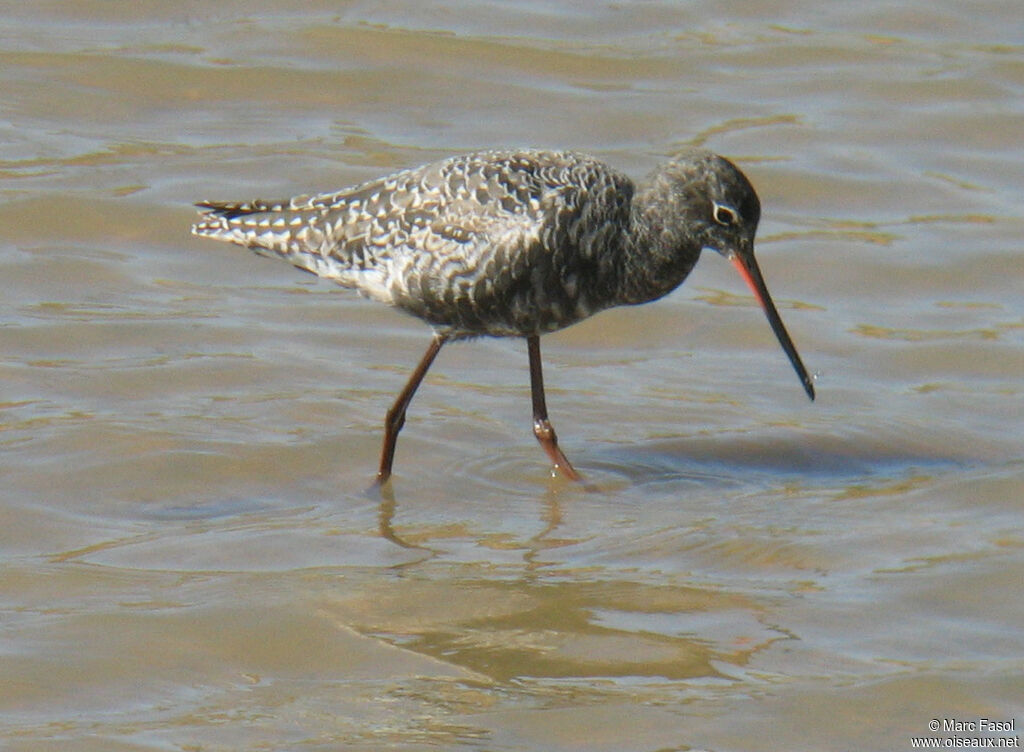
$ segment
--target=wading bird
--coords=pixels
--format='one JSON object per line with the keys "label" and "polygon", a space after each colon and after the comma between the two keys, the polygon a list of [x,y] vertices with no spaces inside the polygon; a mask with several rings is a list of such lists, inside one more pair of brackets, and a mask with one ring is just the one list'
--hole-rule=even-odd
{"label": "wading bird", "polygon": [[573,480],[581,478],[559,447],[546,408],[539,343],[540,335],[567,327],[606,308],[650,302],[668,294],[684,281],[704,249],[712,249],[731,261],[754,294],[812,401],[814,386],[772,302],[752,251],[761,208],[756,192],[741,171],[726,158],[694,148],[661,166],[640,186],[606,164],[583,154],[541,150],[487,151],[458,156],[400,172],[336,192],[279,201],[200,202],[202,216],[192,229],[194,234],[244,246],[264,255],[280,257],[303,269],[419,317],[433,328],[433,340],[387,414],[377,481],[382,484],[390,478],[396,444],[410,401],[442,346],[450,341],[483,335],[525,337],[528,347],[535,435],[558,472]]}

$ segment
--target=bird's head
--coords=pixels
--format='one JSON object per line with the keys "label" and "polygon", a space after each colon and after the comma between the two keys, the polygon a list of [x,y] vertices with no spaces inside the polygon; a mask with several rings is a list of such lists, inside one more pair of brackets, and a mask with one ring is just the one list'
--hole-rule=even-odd
{"label": "bird's head", "polygon": [[663,211],[682,220],[672,223],[686,232],[685,242],[700,249],[712,249],[728,258],[734,253],[751,254],[761,211],[758,196],[746,176],[729,160],[702,149],[694,149],[682,153],[659,169],[656,176],[657,191],[668,206],[661,207]]}
{"label": "bird's head", "polygon": [[730,261],[747,284],[764,311],[775,334],[797,373],[808,396],[813,400],[815,395],[813,384],[784,326],[768,291],[754,255],[754,239],[760,217],[760,203],[755,190],[744,174],[729,160],[705,150],[693,150],[683,153],[660,169],[656,179],[660,184],[660,192],[672,212],[684,220],[674,225],[687,234],[680,242],[692,248],[714,250]]}

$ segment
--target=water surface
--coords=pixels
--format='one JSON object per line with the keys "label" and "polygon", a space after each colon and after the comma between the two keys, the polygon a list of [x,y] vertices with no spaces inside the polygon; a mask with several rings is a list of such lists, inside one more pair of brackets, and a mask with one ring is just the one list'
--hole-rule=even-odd
{"label": "water surface", "polygon": [[[1021,309],[1023,22],[1015,3],[668,3],[192,3],[50,2],[8,8],[0,25],[0,668],[0,745],[12,750],[287,749],[671,750],[908,749],[932,719],[1021,718],[1022,672],[1024,314]],[[187,235],[195,199],[275,198],[334,188],[472,148],[529,145],[587,150],[639,178],[673,151],[696,142],[737,159],[762,194],[759,259],[792,336],[817,379],[818,401],[808,402],[756,305],[723,259],[707,256],[679,291],[651,306],[611,311],[543,340],[549,407],[564,449],[588,480],[586,489],[553,478],[531,434],[525,343],[487,339],[445,348],[409,412],[390,494],[369,494],[384,412],[429,341],[423,324],[273,261]]]}

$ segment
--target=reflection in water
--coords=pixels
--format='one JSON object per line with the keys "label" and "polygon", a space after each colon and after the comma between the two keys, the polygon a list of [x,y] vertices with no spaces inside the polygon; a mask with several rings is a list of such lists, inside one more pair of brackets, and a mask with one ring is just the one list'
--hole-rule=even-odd
{"label": "reflection in water", "polygon": [[396,533],[393,524],[397,507],[393,486],[391,483],[375,483],[366,492],[367,497],[376,497],[379,501],[378,524],[379,533],[382,538],[404,548],[419,549],[433,553],[429,547],[416,543],[412,543],[405,540]]}
{"label": "reflection in water", "polygon": [[[553,477],[540,500],[540,520],[543,529],[529,537],[523,547],[523,561],[527,565],[526,572],[546,564],[538,560],[538,555],[546,550],[576,543],[576,540],[549,539],[550,535],[555,532],[562,522],[562,514],[560,498],[565,481]],[[393,483],[375,484],[365,492],[367,497],[378,500],[378,532],[382,538],[404,548],[425,550],[435,554],[440,553],[432,549],[422,541],[429,541],[429,536],[419,532],[416,537],[421,540],[415,543],[408,540],[396,532],[394,522],[398,507]]]}

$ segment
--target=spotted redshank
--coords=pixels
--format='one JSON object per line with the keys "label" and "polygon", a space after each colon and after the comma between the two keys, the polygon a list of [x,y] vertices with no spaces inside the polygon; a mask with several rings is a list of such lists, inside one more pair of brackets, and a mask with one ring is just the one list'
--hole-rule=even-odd
{"label": "spotted redshank", "polygon": [[546,409],[539,341],[541,334],[559,330],[609,307],[645,303],[662,297],[683,283],[704,249],[713,249],[732,262],[762,307],[775,334],[812,401],[815,389],[770,297],[752,250],[761,207],[751,183],[733,163],[708,151],[692,149],[661,166],[640,186],[604,163],[579,153],[532,150],[479,152],[443,160],[338,191],[280,201],[200,202],[201,218],[192,228],[193,234],[242,245],[264,255],[281,257],[301,268],[421,318],[433,328],[433,340],[387,414],[377,481],[384,484],[391,475],[396,443],[411,400],[442,346],[449,341],[483,335],[524,337],[528,345],[535,436],[558,472],[575,481],[581,478],[560,449]]}

